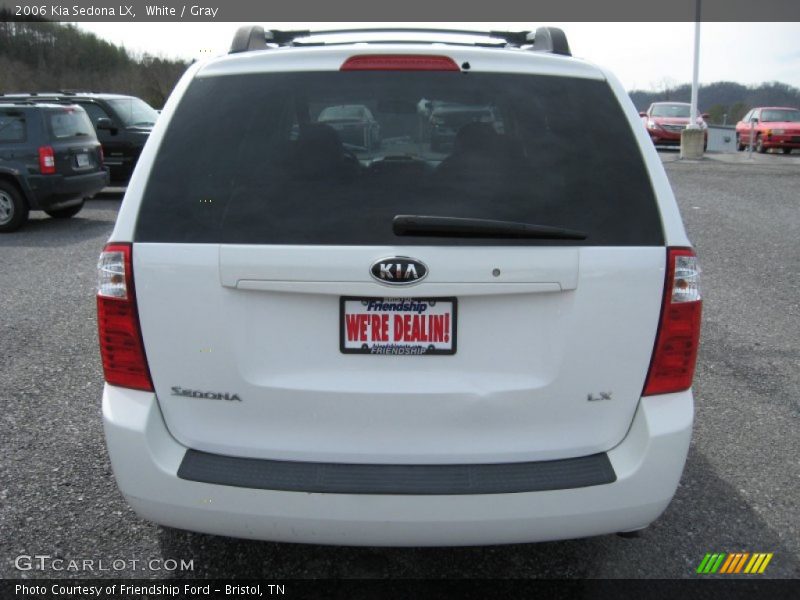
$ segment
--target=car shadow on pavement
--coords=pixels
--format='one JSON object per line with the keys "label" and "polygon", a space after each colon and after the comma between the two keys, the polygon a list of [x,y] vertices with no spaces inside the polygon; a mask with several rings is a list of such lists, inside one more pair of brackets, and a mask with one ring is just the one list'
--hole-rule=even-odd
{"label": "car shadow on pavement", "polygon": [[624,538],[614,535],[546,543],[454,548],[392,548],[327,546],[249,541],[160,528],[159,536],[164,558],[194,560],[194,572],[174,573],[174,577],[241,578],[424,578],[669,578],[696,577],[696,568],[707,552],[774,552],[768,575],[774,577],[799,577],[800,559],[782,546],[779,538],[731,485],[716,476],[710,463],[701,455],[692,451],[677,494],[665,514],[636,538]]}

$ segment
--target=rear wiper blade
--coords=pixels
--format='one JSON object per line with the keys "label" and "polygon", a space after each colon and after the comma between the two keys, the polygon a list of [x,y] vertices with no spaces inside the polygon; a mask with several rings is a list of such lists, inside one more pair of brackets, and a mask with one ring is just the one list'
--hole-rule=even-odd
{"label": "rear wiper blade", "polygon": [[505,221],[475,218],[464,218],[437,216],[415,215],[398,215],[393,218],[393,231],[395,235],[404,236],[470,237],[481,238],[520,238],[543,239],[570,239],[581,240],[586,239],[587,234],[581,231],[514,221]]}

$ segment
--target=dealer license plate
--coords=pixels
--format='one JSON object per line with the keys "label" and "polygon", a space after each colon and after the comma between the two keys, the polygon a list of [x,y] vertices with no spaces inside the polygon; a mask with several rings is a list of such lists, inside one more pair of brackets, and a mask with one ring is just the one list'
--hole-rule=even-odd
{"label": "dealer license plate", "polygon": [[342,297],[340,301],[340,349],[342,353],[385,355],[451,355],[456,353],[457,299],[453,297],[443,298],[387,298],[365,297]]}

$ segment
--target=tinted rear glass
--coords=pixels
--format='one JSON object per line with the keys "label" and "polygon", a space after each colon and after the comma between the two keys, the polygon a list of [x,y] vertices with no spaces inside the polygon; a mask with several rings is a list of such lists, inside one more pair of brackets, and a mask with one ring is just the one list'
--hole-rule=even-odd
{"label": "tinted rear glass", "polygon": [[[630,127],[608,85],[602,81],[546,76],[468,73],[392,72],[308,72],[237,75],[196,79],[188,89],[164,135],[145,190],[136,229],[135,241],[262,244],[407,245],[537,245],[661,245],[663,236],[654,193]],[[472,239],[394,236],[391,219],[400,213],[517,221],[580,230],[587,234],[586,240]],[[373,118],[338,121],[325,118],[340,107],[364,107]]]}
{"label": "tinted rear glass", "polygon": [[47,110],[47,121],[49,130],[52,138],[57,140],[79,138],[88,138],[95,139],[96,137],[94,129],[85,111],[80,108],[69,107],[64,109]]}

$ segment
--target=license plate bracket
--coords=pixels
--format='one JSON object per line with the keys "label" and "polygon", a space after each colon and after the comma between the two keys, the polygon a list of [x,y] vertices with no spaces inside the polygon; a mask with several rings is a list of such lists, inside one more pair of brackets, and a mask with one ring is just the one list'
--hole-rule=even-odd
{"label": "license plate bracket", "polygon": [[369,297],[342,296],[340,300],[340,351],[345,354],[367,354],[396,356],[400,355],[411,356],[454,355],[457,349],[457,301],[456,297],[420,298]]}

